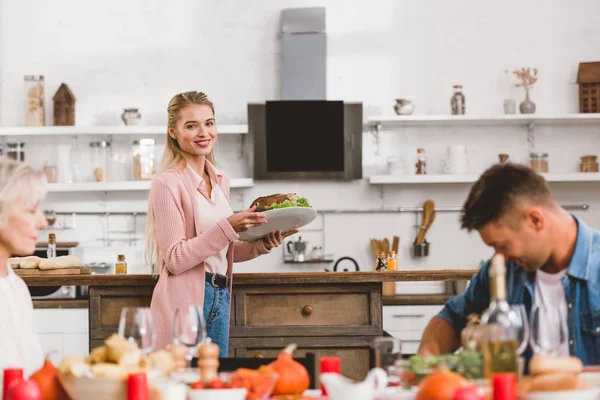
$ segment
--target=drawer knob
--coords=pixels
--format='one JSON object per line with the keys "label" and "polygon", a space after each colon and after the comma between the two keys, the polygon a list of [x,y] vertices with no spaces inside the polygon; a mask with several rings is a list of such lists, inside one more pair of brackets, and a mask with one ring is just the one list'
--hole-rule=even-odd
{"label": "drawer knob", "polygon": [[308,316],[310,316],[311,315],[313,311],[313,307],[310,305],[305,305],[302,309],[302,314]]}
{"label": "drawer knob", "polygon": [[264,358],[264,355],[261,353],[257,353],[254,357],[254,358],[258,358],[260,359]]}

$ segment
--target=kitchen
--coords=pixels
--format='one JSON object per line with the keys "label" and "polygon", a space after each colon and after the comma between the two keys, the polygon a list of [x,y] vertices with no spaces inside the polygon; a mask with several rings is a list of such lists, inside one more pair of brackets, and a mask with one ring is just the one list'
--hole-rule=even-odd
{"label": "kitchen", "polygon": [[[498,160],[498,153],[509,153],[511,161],[529,163],[530,148],[549,153],[551,174],[577,174],[580,156],[597,153],[598,120],[566,118],[579,112],[577,76],[580,62],[597,60],[600,56],[591,38],[598,29],[589,16],[598,12],[596,2],[585,0],[576,10],[564,1],[547,8],[541,1],[529,3],[476,4],[466,1],[448,3],[380,1],[342,5],[332,1],[312,2],[326,8],[326,99],[362,103],[365,128],[362,138],[362,180],[258,180],[253,173],[253,138],[248,135],[248,104],[280,99],[283,87],[281,10],[308,5],[294,1],[258,4],[247,11],[240,2],[201,4],[185,0],[163,7],[161,2],[87,6],[74,1],[57,5],[36,1],[14,4],[2,1],[0,121],[5,142],[25,142],[25,160],[36,167],[59,162],[58,155],[77,144],[76,158],[81,165],[81,186],[60,181],[49,192],[43,208],[56,214],[56,227],[41,234],[56,233],[58,243],[79,242],[72,251],[86,263],[115,263],[118,254],[125,254],[129,274],[147,274],[143,259],[148,189],[137,181],[120,186],[95,186],[93,170],[91,142],[110,141],[117,173],[129,170],[133,140],[156,139],[155,155],[161,155],[166,131],[164,109],[169,98],[178,91],[197,89],[208,93],[215,104],[220,135],[216,156],[220,167],[237,183],[231,194],[234,210],[244,210],[254,199],[265,194],[295,192],[309,200],[319,216],[291,240],[306,240],[308,254],[316,245],[332,263],[289,263],[285,245],[265,257],[235,265],[235,273],[300,273],[329,271],[341,257],[351,257],[362,271],[373,271],[376,266],[369,240],[399,237],[398,270],[473,270],[493,254],[476,235],[459,230],[458,214],[474,178],[454,179],[444,174],[448,145],[469,145],[469,176],[476,175]],[[63,355],[90,350],[87,309],[37,309],[45,349],[59,348],[56,361]],[[593,227],[600,226],[596,180],[578,181],[565,175],[550,184],[558,201]],[[46,127],[33,134],[24,129],[24,78],[28,74],[44,75]],[[530,94],[538,108],[531,119],[505,118],[504,100],[513,99],[519,105],[525,95],[512,71],[528,64],[539,69],[539,78]],[[75,129],[64,134],[46,134],[53,123],[52,96],[64,81],[76,98]],[[439,209],[426,238],[431,243],[428,257],[414,257],[412,244],[422,217],[421,207],[431,198]],[[435,281],[396,284],[397,295],[444,295],[446,283]],[[389,162],[401,170],[398,175],[414,177],[417,149],[424,147],[429,180],[389,179]],[[468,122],[449,119],[454,84],[462,84]],[[409,98],[416,107],[410,119],[399,121],[393,106],[398,98]],[[414,305],[388,311],[431,316],[442,304]],[[126,127],[120,116],[125,108],[137,108],[142,116],[136,127]],[[420,336],[418,329],[403,337],[413,352]],[[337,265],[352,271],[355,265],[346,258]],[[132,178],[133,171],[119,177],[119,181]]]}

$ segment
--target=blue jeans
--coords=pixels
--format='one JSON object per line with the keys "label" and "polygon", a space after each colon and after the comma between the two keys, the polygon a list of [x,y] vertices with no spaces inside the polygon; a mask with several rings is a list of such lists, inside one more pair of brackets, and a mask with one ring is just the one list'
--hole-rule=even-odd
{"label": "blue jeans", "polygon": [[229,323],[230,297],[229,289],[214,288],[210,283],[205,282],[205,289],[203,311],[206,324],[206,329],[208,337],[219,346],[219,357],[228,357]]}

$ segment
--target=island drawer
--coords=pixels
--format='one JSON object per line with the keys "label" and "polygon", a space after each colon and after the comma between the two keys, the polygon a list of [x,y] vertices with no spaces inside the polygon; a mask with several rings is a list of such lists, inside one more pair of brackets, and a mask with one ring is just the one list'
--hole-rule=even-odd
{"label": "island drawer", "polygon": [[335,286],[308,285],[268,286],[242,286],[234,289],[234,297],[232,307],[232,321],[231,336],[284,336],[377,335],[382,333],[381,312],[381,293],[377,284],[369,285],[340,284]]}

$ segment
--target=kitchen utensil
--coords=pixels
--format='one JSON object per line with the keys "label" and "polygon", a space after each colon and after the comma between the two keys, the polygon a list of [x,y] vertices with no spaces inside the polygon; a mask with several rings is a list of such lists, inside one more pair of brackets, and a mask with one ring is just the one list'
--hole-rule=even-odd
{"label": "kitchen utensil", "polygon": [[[333,272],[349,272],[349,271],[346,267],[342,270],[338,271],[338,266],[340,262],[344,260],[348,260],[352,262],[354,265],[355,271],[360,271],[360,269],[357,262],[353,258],[346,256],[339,258],[335,263],[333,268]],[[327,272],[331,272],[330,270],[326,269],[324,270]]]}
{"label": "kitchen utensil", "polygon": [[279,230],[283,232],[303,227],[313,221],[317,217],[317,212],[315,209],[307,207],[290,207],[278,209],[270,210],[264,212],[267,218],[267,222],[264,224],[250,229],[244,232],[239,233],[239,238],[242,240],[253,240],[262,238],[271,232]]}
{"label": "kitchen utensil", "polygon": [[380,251],[379,248],[379,243],[377,239],[371,239],[370,242],[370,248],[373,255],[373,257],[377,257]]}
{"label": "kitchen utensil", "polygon": [[435,204],[432,200],[428,200],[424,203],[423,210],[423,219],[415,243],[419,245],[423,243],[425,239],[425,235],[428,228],[429,228],[431,219],[435,212]]}
{"label": "kitchen utensil", "polygon": [[390,241],[386,238],[384,239],[383,240],[383,247],[382,251],[387,255],[389,252],[390,247],[389,242]]}
{"label": "kitchen utensil", "polygon": [[400,238],[398,236],[394,236],[393,239],[392,249],[397,255],[398,253]]}
{"label": "kitchen utensil", "polygon": [[306,258],[305,252],[308,246],[308,242],[302,240],[299,236],[297,241],[291,241],[291,240],[287,242],[286,247],[289,253],[292,254],[293,261],[299,262],[303,262]]}

